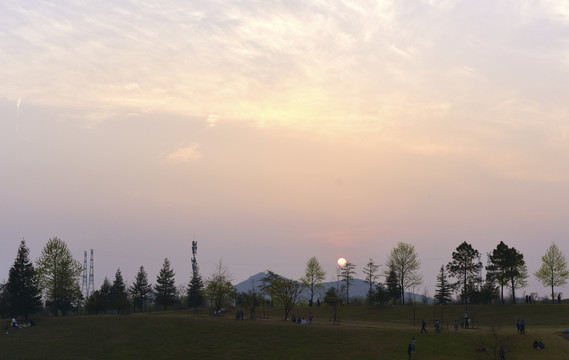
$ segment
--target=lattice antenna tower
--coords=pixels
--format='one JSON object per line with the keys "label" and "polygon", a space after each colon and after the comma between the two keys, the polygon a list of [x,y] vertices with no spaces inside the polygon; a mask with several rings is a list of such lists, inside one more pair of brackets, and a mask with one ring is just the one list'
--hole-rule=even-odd
{"label": "lattice antenna tower", "polygon": [[89,279],[87,289],[87,295],[88,295],[90,290],[92,291],[96,290],[94,288],[94,261],[93,256],[94,252],[92,248],[90,251],[90,262],[89,275]]}
{"label": "lattice antenna tower", "polygon": [[197,262],[196,258],[197,250],[197,241],[193,240],[192,243],[192,257],[191,261],[192,263],[192,267],[194,278],[197,274]]}
{"label": "lattice antenna tower", "polygon": [[84,251],[84,263],[83,267],[82,284],[81,291],[85,298],[88,298],[88,290],[87,288],[88,284],[88,280],[87,273],[88,275],[87,262],[87,251]]}

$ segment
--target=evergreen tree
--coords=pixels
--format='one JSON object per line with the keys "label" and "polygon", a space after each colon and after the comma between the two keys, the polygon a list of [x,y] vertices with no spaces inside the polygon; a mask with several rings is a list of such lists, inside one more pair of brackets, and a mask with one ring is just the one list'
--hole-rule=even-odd
{"label": "evergreen tree", "polygon": [[366,265],[363,270],[365,277],[364,281],[368,284],[369,288],[367,296],[368,300],[371,304],[375,295],[374,292],[374,287],[380,275],[377,273],[379,269],[380,265],[375,264],[374,260],[370,258],[368,263]]}
{"label": "evergreen tree", "polygon": [[156,304],[163,306],[163,310],[167,310],[167,306],[176,303],[176,294],[177,290],[175,284],[175,280],[174,278],[175,274],[168,259],[165,258],[162,269],[160,271],[157,277],[156,282],[154,289],[156,293]]}
{"label": "evergreen tree", "polygon": [[147,274],[143,266],[141,266],[136,276],[135,281],[129,289],[131,295],[133,300],[135,312],[137,308],[141,312],[143,311],[147,296],[152,290],[152,285],[148,283],[148,279]]}
{"label": "evergreen tree", "polygon": [[7,296],[8,298],[7,289],[6,291],[7,284],[5,283],[1,283],[0,286],[0,318],[3,318],[8,317],[9,310],[8,301]]}
{"label": "evergreen tree", "polygon": [[68,311],[78,306],[82,296],[78,283],[82,272],[82,267],[81,263],[73,258],[65,242],[55,237],[53,239],[49,239],[40,256],[36,261],[36,268],[40,286],[44,291],[46,298],[46,306],[51,309],[52,313],[56,316],[60,315],[66,315]]}
{"label": "evergreen tree", "polygon": [[489,280],[497,283],[500,288],[500,292],[501,302],[504,303],[504,293],[503,288],[507,285],[508,281],[507,274],[506,276],[508,258],[507,253],[509,250],[509,248],[502,240],[492,252],[490,256],[490,264],[486,268],[487,272],[486,277]]}
{"label": "evergreen tree", "polygon": [[120,313],[126,312],[129,307],[128,294],[127,296],[126,287],[119,267],[115,274],[115,278],[111,287],[110,294],[110,301],[113,309]]}
{"label": "evergreen tree", "polygon": [[193,272],[192,278],[189,283],[188,290],[187,305],[195,309],[203,305],[203,291],[204,285],[201,277],[199,273],[199,269],[196,264],[196,268]]}
{"label": "evergreen tree", "polygon": [[446,268],[452,276],[458,279],[457,284],[462,286],[462,291],[461,295],[464,302],[468,302],[468,283],[472,280],[476,279],[479,271],[482,267],[482,263],[474,260],[478,258],[479,253],[477,250],[473,249],[471,245],[465,242],[464,242],[457,247],[455,252],[452,253],[453,260],[446,265]]}
{"label": "evergreen tree", "polygon": [[387,291],[389,295],[393,300],[393,304],[397,304],[401,299],[401,289],[399,285],[399,281],[396,273],[394,268],[390,265],[388,265],[389,269],[386,275],[386,283]]}
{"label": "evergreen tree", "polygon": [[356,273],[355,269],[356,265],[351,263],[352,262],[347,262],[344,266],[340,267],[340,278],[345,282],[346,294],[346,305],[349,305],[349,287],[353,282],[354,276]]}
{"label": "evergreen tree", "polygon": [[452,291],[452,287],[448,280],[447,275],[445,271],[444,265],[442,265],[439,273],[437,276],[437,280],[435,298],[438,304],[446,305],[452,301],[452,297],[451,295]]}
{"label": "evergreen tree", "polygon": [[42,307],[41,298],[41,292],[33,265],[29,259],[29,249],[26,247],[25,240],[22,240],[20,244],[15,262],[9,272],[9,277],[6,288],[7,297],[6,300],[9,305],[12,316],[16,316],[23,315],[27,321],[29,314],[39,311]]}

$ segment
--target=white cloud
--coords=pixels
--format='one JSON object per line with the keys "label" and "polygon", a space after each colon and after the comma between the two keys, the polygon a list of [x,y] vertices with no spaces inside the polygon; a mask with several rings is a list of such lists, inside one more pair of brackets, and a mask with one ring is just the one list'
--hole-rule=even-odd
{"label": "white cloud", "polygon": [[180,148],[166,156],[166,159],[177,162],[187,162],[199,159],[201,159],[202,155],[198,150],[200,144],[193,144],[186,147]]}

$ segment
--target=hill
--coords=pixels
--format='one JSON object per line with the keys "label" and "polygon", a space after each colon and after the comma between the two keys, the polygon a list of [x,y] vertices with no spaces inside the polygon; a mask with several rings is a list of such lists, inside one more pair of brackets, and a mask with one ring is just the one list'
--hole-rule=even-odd
{"label": "hill", "polygon": [[[252,292],[254,286],[256,292],[260,292],[259,287],[262,283],[262,279],[266,275],[263,271],[253,275],[252,275],[247,279],[234,286],[238,293],[244,292],[247,293]],[[369,285],[364,280],[355,278],[350,286],[349,291],[350,299],[359,298],[366,298],[369,289]],[[324,298],[325,291],[332,287],[342,286],[341,280],[340,283],[334,282],[326,282],[322,283],[324,286],[324,291],[316,297]],[[424,300],[424,296],[419,294],[405,293],[405,299],[411,299],[414,297],[416,301],[422,303]],[[302,300],[307,300],[309,295],[307,291],[305,290],[302,295]],[[427,302],[432,304],[432,299],[428,298]]]}

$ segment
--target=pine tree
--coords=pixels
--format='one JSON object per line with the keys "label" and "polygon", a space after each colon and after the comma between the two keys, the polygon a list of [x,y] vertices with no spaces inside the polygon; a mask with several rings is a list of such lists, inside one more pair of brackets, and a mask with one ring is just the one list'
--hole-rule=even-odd
{"label": "pine tree", "polygon": [[399,281],[395,269],[390,266],[386,274],[386,282],[387,291],[389,295],[393,300],[393,304],[397,304],[397,303],[401,298],[401,290],[399,286]]}
{"label": "pine tree", "polygon": [[152,291],[152,285],[149,284],[147,274],[143,266],[141,266],[138,272],[134,283],[129,290],[131,294],[134,304],[134,310],[139,309],[139,311],[144,311],[144,303],[145,305],[147,295]]}
{"label": "pine tree", "polygon": [[374,296],[375,298],[374,287],[379,277],[377,273],[379,269],[380,265],[375,264],[374,260],[370,258],[368,263],[366,265],[363,270],[365,277],[364,281],[368,284],[369,288],[367,296],[370,305],[373,301]]}
{"label": "pine tree", "polygon": [[203,297],[203,291],[204,285],[201,277],[199,273],[199,269],[196,264],[195,272],[193,271],[192,279],[191,279],[188,287],[187,300],[187,305],[195,309],[203,305],[204,298]]}
{"label": "pine tree", "polygon": [[126,311],[129,307],[128,297],[127,294],[126,289],[120,268],[116,272],[114,280],[110,290],[110,301],[113,308],[115,310],[119,313]]}
{"label": "pine tree", "polygon": [[442,265],[439,273],[437,276],[437,280],[435,298],[438,304],[446,305],[452,301],[452,295],[451,297],[452,290],[452,286],[449,282],[446,274],[444,265]]}
{"label": "pine tree", "polygon": [[352,283],[354,278],[355,273],[356,275],[355,269],[356,265],[351,263],[352,262],[347,262],[344,266],[340,268],[340,277],[344,282],[345,280],[346,294],[346,305],[349,305],[349,287]]}
{"label": "pine tree", "polygon": [[9,305],[10,311],[13,316],[23,315],[27,321],[29,314],[36,312],[42,308],[41,297],[41,291],[35,273],[35,269],[29,259],[29,249],[26,247],[25,240],[22,240],[19,247],[17,256],[13,265],[9,272],[9,277],[6,288],[7,296],[6,300]]}
{"label": "pine tree", "polygon": [[156,303],[163,306],[163,310],[167,310],[167,306],[176,303],[176,293],[175,280],[174,278],[175,274],[171,267],[169,260],[165,258],[162,269],[157,277],[156,284],[154,288],[156,292]]}

